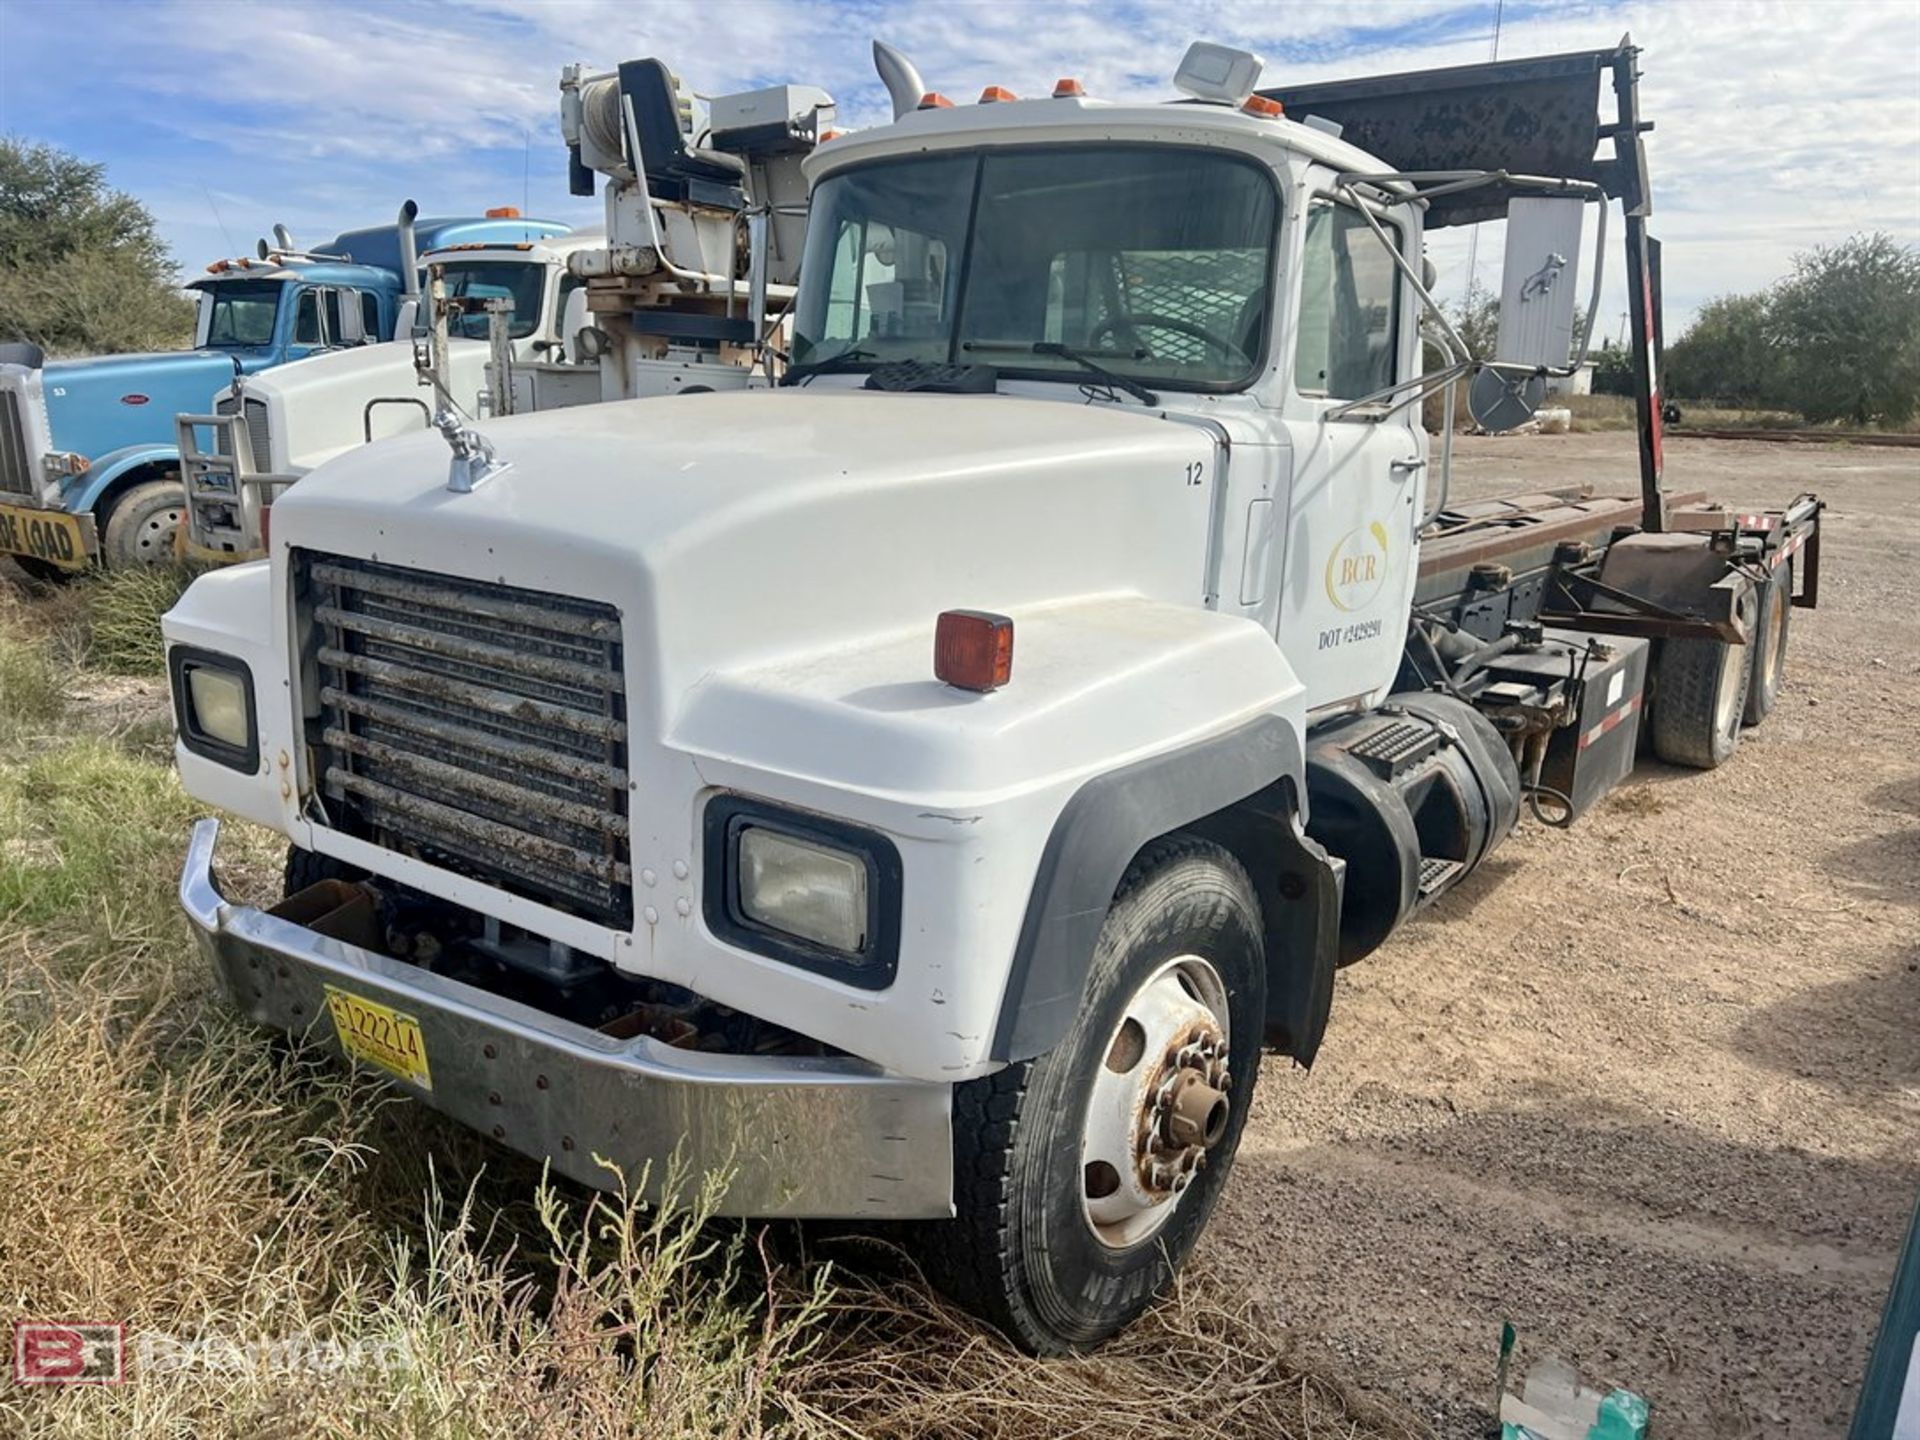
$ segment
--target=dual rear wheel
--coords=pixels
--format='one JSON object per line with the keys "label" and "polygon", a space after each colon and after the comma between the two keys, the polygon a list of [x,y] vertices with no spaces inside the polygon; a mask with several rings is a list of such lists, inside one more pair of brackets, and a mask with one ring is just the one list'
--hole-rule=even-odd
{"label": "dual rear wheel", "polygon": [[1715,639],[1673,639],[1662,642],[1651,723],[1654,750],[1663,761],[1693,768],[1712,769],[1727,761],[1738,746],[1742,728],[1758,725],[1775,705],[1784,674],[1792,589],[1792,561],[1775,568],[1767,582],[1756,587],[1747,603],[1748,643],[1742,646]]}

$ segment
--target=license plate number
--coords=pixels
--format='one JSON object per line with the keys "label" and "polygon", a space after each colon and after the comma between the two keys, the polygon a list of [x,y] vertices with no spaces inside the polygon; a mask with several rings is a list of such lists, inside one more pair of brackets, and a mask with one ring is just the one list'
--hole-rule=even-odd
{"label": "license plate number", "polygon": [[58,511],[0,505],[0,551],[35,558],[65,569],[82,570],[89,562],[85,531],[77,517]]}
{"label": "license plate number", "polygon": [[330,1015],[340,1042],[348,1055],[428,1091],[432,1088],[425,1045],[417,1020],[392,1008],[332,986],[325,987]]}

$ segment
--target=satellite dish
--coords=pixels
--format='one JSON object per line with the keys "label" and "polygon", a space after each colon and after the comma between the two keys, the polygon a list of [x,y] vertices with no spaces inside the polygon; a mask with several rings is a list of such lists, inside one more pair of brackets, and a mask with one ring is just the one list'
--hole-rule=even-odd
{"label": "satellite dish", "polygon": [[1469,386],[1468,409],[1473,418],[1484,430],[1495,433],[1511,431],[1530,421],[1545,399],[1545,379],[1537,374],[1510,374],[1483,367],[1475,375]]}

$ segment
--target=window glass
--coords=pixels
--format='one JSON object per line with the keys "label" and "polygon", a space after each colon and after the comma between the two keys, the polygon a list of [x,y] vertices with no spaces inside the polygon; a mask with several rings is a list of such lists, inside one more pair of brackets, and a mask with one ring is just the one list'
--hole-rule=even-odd
{"label": "window glass", "polygon": [[[539,327],[546,269],[541,263],[526,261],[475,260],[447,262],[444,267],[444,281],[449,300],[483,301],[492,298],[506,298],[511,304],[509,336],[519,340],[532,334]],[[450,320],[450,334],[485,340],[488,334],[488,316],[477,302],[465,314],[456,308]]]}
{"label": "window glass", "polygon": [[1152,383],[1217,388],[1247,382],[1263,363],[1278,197],[1264,168],[1231,155],[1163,146],[1115,146],[1070,149],[1028,148],[873,165],[826,178],[815,192],[796,326],[796,363],[846,356],[864,367],[900,358],[991,364],[1003,373],[1087,381],[1087,367],[1043,347],[1063,346],[1116,373]]}
{"label": "window glass", "polygon": [[223,281],[209,287],[211,312],[206,343],[213,346],[263,346],[272,343],[277,312],[282,287],[278,282],[254,283]]}
{"label": "window glass", "polygon": [[[1316,199],[1308,212],[1301,275],[1301,310],[1296,350],[1297,390],[1342,400],[1358,399],[1388,387],[1396,378],[1400,279],[1393,260],[1361,214],[1349,205]],[[1390,238],[1397,230],[1383,223]]]}
{"label": "window glass", "polygon": [[911,358],[943,362],[950,354],[959,273],[952,261],[965,239],[976,161],[972,156],[951,156],[872,166],[830,178],[817,190],[811,206],[804,276],[817,260],[822,283],[803,286],[796,314],[795,361],[806,364],[841,355],[879,361]]}
{"label": "window glass", "polygon": [[311,289],[303,289],[300,294],[296,316],[293,343],[303,345],[318,345],[323,343],[318,293]]}
{"label": "window glass", "polygon": [[345,335],[341,312],[341,291],[329,288],[320,292],[324,319],[324,332],[330,339],[332,343],[340,343]]}
{"label": "window glass", "polygon": [[380,334],[379,302],[376,295],[369,291],[360,291],[359,295],[363,336],[369,341],[376,340]]}

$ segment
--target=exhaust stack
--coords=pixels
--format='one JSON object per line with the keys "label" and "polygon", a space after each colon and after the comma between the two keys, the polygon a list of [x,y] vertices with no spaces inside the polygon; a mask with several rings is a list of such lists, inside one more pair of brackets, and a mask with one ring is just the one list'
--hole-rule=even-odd
{"label": "exhaust stack", "polygon": [[876,39],[871,45],[877,73],[889,92],[892,103],[894,120],[917,110],[923,96],[928,92],[916,67],[902,52]]}
{"label": "exhaust stack", "polygon": [[403,299],[418,301],[420,296],[418,276],[419,261],[414,226],[418,213],[417,204],[410,198],[400,207],[397,224],[403,283]]}

